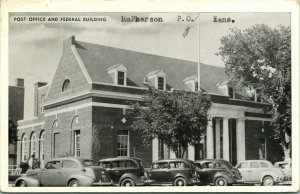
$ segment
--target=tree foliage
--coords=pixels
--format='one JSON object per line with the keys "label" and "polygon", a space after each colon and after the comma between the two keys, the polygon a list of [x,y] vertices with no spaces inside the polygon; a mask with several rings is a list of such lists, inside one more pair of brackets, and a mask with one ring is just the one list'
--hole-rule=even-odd
{"label": "tree foliage", "polygon": [[208,121],[208,110],[210,109],[211,103],[209,96],[205,95],[201,92],[173,91],[163,91],[150,88],[147,93],[143,97],[143,103],[136,103],[132,105],[128,112],[133,119],[131,126],[133,130],[138,131],[144,136],[144,143],[150,143],[154,138],[158,138],[163,143],[171,150],[174,151],[177,158],[182,158],[189,144],[193,145],[202,139],[201,138],[206,129]]}
{"label": "tree foliage", "polygon": [[291,34],[290,27],[278,26],[276,28],[272,28],[266,25],[256,25],[245,30],[231,29],[231,33],[221,39],[221,46],[217,55],[220,55],[225,63],[226,72],[237,85],[249,87],[260,92],[261,97],[272,103],[272,108],[270,111],[273,116],[273,124],[275,128],[275,138],[280,138],[287,147],[290,143],[289,138],[285,138],[286,135],[291,137]]}
{"label": "tree foliage", "polygon": [[14,144],[16,143],[18,139],[17,130],[17,126],[10,117],[8,122],[9,130],[9,144]]}

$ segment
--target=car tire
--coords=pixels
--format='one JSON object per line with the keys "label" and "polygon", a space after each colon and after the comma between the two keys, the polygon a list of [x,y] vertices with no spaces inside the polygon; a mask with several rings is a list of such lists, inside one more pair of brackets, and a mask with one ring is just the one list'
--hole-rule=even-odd
{"label": "car tire", "polygon": [[125,178],[124,181],[123,179],[120,185],[120,186],[125,187],[131,187],[135,186],[135,182],[133,180],[129,178]]}
{"label": "car tire", "polygon": [[226,178],[222,177],[218,177],[215,181],[215,184],[213,185],[218,186],[227,186],[228,184],[228,182]]}
{"label": "car tire", "polygon": [[22,180],[18,182],[16,186],[19,187],[27,187],[27,183],[23,180]]}
{"label": "car tire", "polygon": [[273,186],[274,184],[274,180],[272,176],[266,176],[263,178],[262,185],[265,186]]}
{"label": "car tire", "polygon": [[69,180],[68,186],[71,187],[78,187],[79,185],[79,184],[78,180],[74,179],[70,181]]}
{"label": "car tire", "polygon": [[177,177],[179,178],[176,178],[174,182],[174,186],[187,186],[187,182],[185,178],[181,177]]}

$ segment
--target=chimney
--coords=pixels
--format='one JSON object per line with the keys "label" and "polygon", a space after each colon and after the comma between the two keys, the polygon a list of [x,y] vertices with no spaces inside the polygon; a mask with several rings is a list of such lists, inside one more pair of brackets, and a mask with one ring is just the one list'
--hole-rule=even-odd
{"label": "chimney", "polygon": [[34,116],[38,116],[39,114],[40,109],[39,111],[40,100],[39,97],[38,88],[43,86],[48,84],[45,82],[38,82],[34,84]]}
{"label": "chimney", "polygon": [[73,35],[63,41],[63,48],[66,49],[71,47],[71,46],[76,44],[75,36]]}
{"label": "chimney", "polygon": [[16,78],[18,79],[15,79],[15,86],[22,87],[24,87],[24,79],[20,78]]}

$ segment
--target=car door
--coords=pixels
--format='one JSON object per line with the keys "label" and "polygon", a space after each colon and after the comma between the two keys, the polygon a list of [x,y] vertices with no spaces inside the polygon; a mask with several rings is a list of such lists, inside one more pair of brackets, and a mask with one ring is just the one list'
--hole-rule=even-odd
{"label": "car door", "polygon": [[197,166],[196,164],[197,171],[200,176],[200,180],[202,185],[208,185],[212,183],[213,183],[213,179],[216,172],[214,168],[214,162],[210,161],[209,162],[197,163]]}
{"label": "car door", "polygon": [[249,179],[249,174],[251,170],[249,165],[248,162],[244,161],[245,162],[241,162],[236,165],[236,167],[239,171],[242,177],[242,181],[247,182],[251,181]]}
{"label": "car door", "polygon": [[169,163],[167,162],[158,162],[153,164],[151,170],[150,169],[149,173],[151,180],[155,181],[155,183],[169,183],[171,182],[170,177]]}
{"label": "car door", "polygon": [[79,163],[78,165],[75,161],[69,160],[63,160],[62,163],[61,176],[62,182],[67,183],[69,176],[71,179],[70,175],[75,174],[77,174],[82,173],[82,169],[80,168]]}
{"label": "car door", "polygon": [[107,173],[110,177],[113,182],[116,183],[119,181],[118,177],[117,177],[115,172],[114,174],[114,169],[112,167],[112,161],[102,161],[98,163],[100,164],[98,165],[102,168],[105,168],[107,172]]}
{"label": "car door", "polygon": [[112,177],[113,182],[119,182],[120,177],[124,174],[125,166],[125,161],[123,160],[115,160],[117,161],[112,161],[111,163],[112,165],[110,170],[110,174],[113,178]]}
{"label": "car door", "polygon": [[123,174],[127,173],[134,174],[137,176],[140,176],[139,170],[140,172],[140,170],[135,162],[131,160],[125,160],[125,168]]}
{"label": "car door", "polygon": [[189,179],[191,177],[192,171],[191,166],[188,164],[182,161],[171,161],[169,164],[170,177],[170,181],[173,182],[174,182],[175,178],[175,176],[179,174],[183,176],[187,179]]}
{"label": "car door", "polygon": [[42,174],[41,180],[41,184],[44,186],[65,186],[65,184],[62,180],[61,167],[61,161],[57,160],[58,161],[51,161],[47,163],[44,170]]}
{"label": "car door", "polygon": [[265,170],[264,168],[260,168],[260,165],[258,161],[251,161],[250,164],[250,170],[249,168],[248,173],[249,181],[252,182],[260,182],[261,176],[264,170]]}

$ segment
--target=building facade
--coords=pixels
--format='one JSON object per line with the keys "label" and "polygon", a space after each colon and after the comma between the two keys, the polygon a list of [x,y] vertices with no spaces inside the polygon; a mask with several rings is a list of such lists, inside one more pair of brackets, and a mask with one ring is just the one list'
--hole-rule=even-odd
{"label": "building facade", "polygon": [[[33,154],[43,162],[51,158],[70,155],[74,156],[89,157],[97,160],[108,157],[123,156],[132,156],[141,158],[146,167],[158,159],[175,157],[174,153],[166,148],[158,139],[153,140],[151,144],[144,146],[142,136],[136,132],[130,129],[130,120],[126,113],[126,109],[131,102],[143,101],[141,97],[146,91],[145,83],[161,90],[179,89],[193,91],[197,89],[198,82],[196,74],[197,70],[197,63],[188,61],[115,48],[78,41],[73,36],[63,41],[63,52],[52,81],[48,84],[39,82],[35,84],[35,114],[33,118],[19,121],[18,129],[20,140],[18,144],[18,161],[23,161]],[[272,130],[270,126],[271,117],[262,111],[269,105],[261,101],[255,91],[235,91],[224,72],[225,68],[201,64],[201,76],[200,85],[202,90],[211,97],[213,104],[210,111],[211,119],[204,137],[198,144],[189,146],[186,157],[192,160],[203,158],[223,158],[234,163],[241,160],[264,158],[273,161],[279,160],[278,148],[272,139]]]}
{"label": "building facade", "polygon": [[[25,90],[24,85],[24,79],[18,78],[15,81],[15,85],[13,86],[9,86],[9,117],[16,126],[18,121],[23,119],[24,117],[24,94]],[[17,148],[16,144],[9,144],[9,165],[16,165],[17,163]]]}

